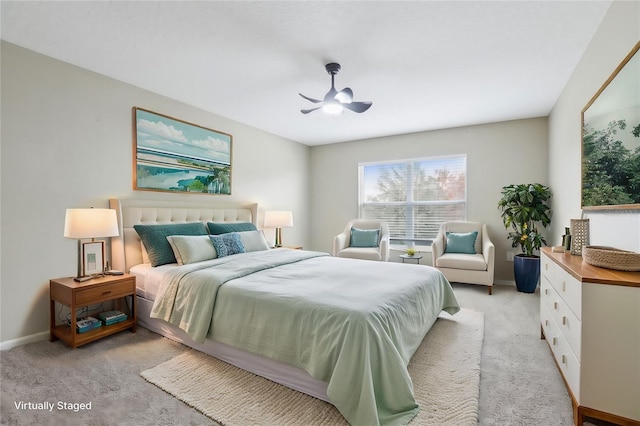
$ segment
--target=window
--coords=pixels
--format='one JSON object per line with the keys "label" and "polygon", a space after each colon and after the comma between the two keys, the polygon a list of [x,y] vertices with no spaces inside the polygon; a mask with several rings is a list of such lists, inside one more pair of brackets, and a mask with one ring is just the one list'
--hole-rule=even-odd
{"label": "window", "polygon": [[384,220],[389,224],[392,242],[411,245],[429,245],[438,233],[441,223],[456,220],[466,220],[466,154],[457,156],[437,157],[388,162],[366,163],[359,164],[359,216],[363,218]]}

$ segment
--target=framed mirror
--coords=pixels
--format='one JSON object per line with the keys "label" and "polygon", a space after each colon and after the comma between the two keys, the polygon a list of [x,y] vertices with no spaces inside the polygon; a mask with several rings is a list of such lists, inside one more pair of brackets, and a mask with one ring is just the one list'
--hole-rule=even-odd
{"label": "framed mirror", "polygon": [[582,175],[581,196],[582,210],[604,209],[640,209],[640,52],[640,41],[627,56],[582,111]]}

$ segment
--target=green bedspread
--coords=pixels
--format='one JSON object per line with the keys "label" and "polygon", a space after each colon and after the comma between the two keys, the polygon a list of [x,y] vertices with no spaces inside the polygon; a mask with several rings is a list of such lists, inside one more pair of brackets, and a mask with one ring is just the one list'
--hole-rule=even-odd
{"label": "green bedspread", "polygon": [[315,378],[328,383],[327,396],[352,425],[405,425],[416,415],[419,409],[414,397],[411,379],[407,370],[409,360],[442,310],[454,315],[459,307],[450,285],[441,272],[426,266],[336,258],[322,253],[281,249],[240,254],[175,268],[165,277],[155,301],[151,316],[177,325],[199,343],[208,338],[302,368]]}

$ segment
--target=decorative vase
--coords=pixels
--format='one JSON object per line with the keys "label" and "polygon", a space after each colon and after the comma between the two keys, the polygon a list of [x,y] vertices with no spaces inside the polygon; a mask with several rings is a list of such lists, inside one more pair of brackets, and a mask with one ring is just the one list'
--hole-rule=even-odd
{"label": "decorative vase", "polygon": [[540,260],[539,256],[529,257],[523,254],[519,254],[514,257],[514,272],[516,284],[518,291],[528,293],[534,293],[538,284],[540,273]]}

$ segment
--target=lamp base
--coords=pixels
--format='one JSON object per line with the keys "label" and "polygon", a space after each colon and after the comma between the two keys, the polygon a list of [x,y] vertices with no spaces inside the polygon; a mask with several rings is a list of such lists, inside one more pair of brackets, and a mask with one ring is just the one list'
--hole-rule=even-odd
{"label": "lamp base", "polygon": [[281,247],[282,245],[282,228],[276,228],[275,243],[275,247]]}

